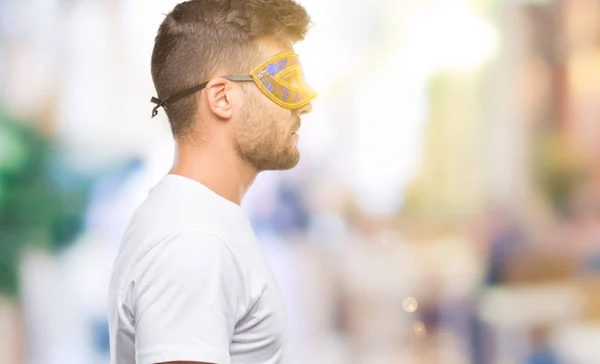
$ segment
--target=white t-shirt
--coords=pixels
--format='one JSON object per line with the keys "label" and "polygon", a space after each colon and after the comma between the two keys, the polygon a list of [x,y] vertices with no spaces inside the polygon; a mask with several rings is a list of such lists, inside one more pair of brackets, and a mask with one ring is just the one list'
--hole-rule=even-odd
{"label": "white t-shirt", "polygon": [[110,303],[109,315],[111,356],[111,364],[150,364],[173,361],[192,361],[225,364],[255,364],[283,363],[285,314],[280,293],[271,272],[266,265],[259,245],[246,214],[241,207],[219,196],[198,182],[178,175],[167,175],[152,191],[131,219],[113,269],[109,295]]}

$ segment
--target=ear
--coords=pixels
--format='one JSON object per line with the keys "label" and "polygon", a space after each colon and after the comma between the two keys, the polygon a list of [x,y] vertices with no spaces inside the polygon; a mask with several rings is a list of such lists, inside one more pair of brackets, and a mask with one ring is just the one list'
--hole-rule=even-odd
{"label": "ear", "polygon": [[208,83],[205,89],[206,91],[207,103],[212,113],[223,119],[231,119],[233,110],[232,99],[233,94],[229,83],[226,79],[219,77],[213,77]]}

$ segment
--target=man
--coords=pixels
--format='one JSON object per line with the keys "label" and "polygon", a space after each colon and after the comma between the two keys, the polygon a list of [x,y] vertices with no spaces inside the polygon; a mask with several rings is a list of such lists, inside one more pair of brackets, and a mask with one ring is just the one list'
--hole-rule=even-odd
{"label": "man", "polygon": [[114,266],[110,289],[110,323],[111,359],[113,364],[200,363],[284,363],[285,314],[280,295],[270,271],[267,267],[247,217],[239,205],[259,171],[294,168],[300,157],[296,146],[301,115],[309,112],[316,94],[305,82],[298,57],[293,51],[292,45],[304,38],[310,20],[305,10],[292,0],[194,0],[178,4],[160,25],[152,57],[152,75],[159,98],[151,98],[155,105],[153,116],[164,107],[177,143],[175,160],[172,170],[150,193],[147,199],[133,216]]}

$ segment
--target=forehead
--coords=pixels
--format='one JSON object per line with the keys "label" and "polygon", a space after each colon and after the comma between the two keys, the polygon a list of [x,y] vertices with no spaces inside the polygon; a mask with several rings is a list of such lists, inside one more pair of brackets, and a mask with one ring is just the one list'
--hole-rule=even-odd
{"label": "forehead", "polygon": [[263,61],[268,59],[278,54],[286,52],[293,52],[294,50],[292,45],[288,42],[283,42],[276,40],[272,38],[263,38],[258,41],[259,52]]}

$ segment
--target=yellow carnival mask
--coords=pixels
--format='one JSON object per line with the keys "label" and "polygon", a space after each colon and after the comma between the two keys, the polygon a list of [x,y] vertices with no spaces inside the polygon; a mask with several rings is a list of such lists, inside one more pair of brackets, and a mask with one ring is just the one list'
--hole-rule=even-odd
{"label": "yellow carnival mask", "polygon": [[[292,52],[287,52],[273,56],[254,69],[249,76],[223,76],[223,78],[233,81],[240,82],[254,82],[258,87],[267,97],[280,106],[284,108],[293,110],[301,107],[309,103],[317,97],[317,94],[306,82],[298,55]],[[153,97],[151,102],[156,104],[152,112],[152,117],[157,115],[159,107],[167,107],[178,100],[188,96],[205,88],[208,82],[205,82],[199,85],[183,91],[163,100]]]}

